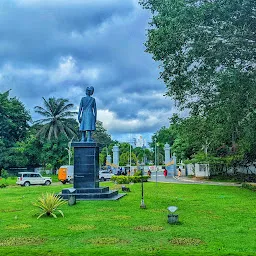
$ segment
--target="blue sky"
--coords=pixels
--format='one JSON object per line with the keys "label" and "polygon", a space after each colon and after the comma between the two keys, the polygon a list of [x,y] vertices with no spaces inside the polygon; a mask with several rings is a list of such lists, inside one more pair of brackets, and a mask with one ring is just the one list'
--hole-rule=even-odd
{"label": "blue sky", "polygon": [[133,137],[143,136],[149,141],[151,135],[164,125],[168,125],[168,119],[175,110],[173,102],[164,96],[165,86],[159,78],[159,63],[154,62],[151,55],[145,52],[146,30],[150,17],[150,13],[142,9],[135,0],[5,0],[0,1],[0,92],[11,89],[11,95],[19,98],[29,110],[35,121],[38,117],[34,112],[34,106],[42,104],[42,98],[57,97],[67,98],[77,107],[88,85],[94,86],[98,110],[98,118],[115,140],[128,141],[130,132]]}

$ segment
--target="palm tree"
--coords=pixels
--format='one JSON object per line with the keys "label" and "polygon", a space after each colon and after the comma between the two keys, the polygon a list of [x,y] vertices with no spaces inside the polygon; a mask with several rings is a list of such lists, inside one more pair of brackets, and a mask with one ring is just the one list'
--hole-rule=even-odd
{"label": "palm tree", "polygon": [[48,102],[43,96],[44,103],[44,107],[38,106],[34,108],[36,113],[38,113],[45,118],[35,121],[34,123],[40,125],[40,128],[37,134],[39,136],[42,138],[46,138],[51,141],[52,137],[57,139],[60,134],[62,134],[69,138],[76,136],[76,125],[73,124],[77,122],[72,118],[74,114],[78,114],[76,112],[70,111],[74,106],[73,104],[69,103],[67,99],[59,98],[58,99],[54,98],[49,98]]}

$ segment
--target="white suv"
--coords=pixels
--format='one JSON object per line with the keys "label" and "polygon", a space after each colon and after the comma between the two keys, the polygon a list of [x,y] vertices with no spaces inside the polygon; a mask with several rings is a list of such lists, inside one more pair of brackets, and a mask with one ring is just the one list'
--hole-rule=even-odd
{"label": "white suv", "polygon": [[16,184],[23,186],[38,185],[49,185],[52,183],[52,179],[49,177],[42,177],[41,174],[32,172],[19,172]]}
{"label": "white suv", "polygon": [[99,171],[99,180],[101,181],[105,181],[111,179],[112,176],[114,176],[114,174],[106,170],[103,170]]}

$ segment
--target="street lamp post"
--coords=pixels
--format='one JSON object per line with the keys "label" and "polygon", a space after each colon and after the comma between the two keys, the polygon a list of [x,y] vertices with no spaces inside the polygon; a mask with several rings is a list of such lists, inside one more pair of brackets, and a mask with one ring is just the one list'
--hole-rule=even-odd
{"label": "street lamp post", "polygon": [[69,161],[69,166],[71,164],[71,160],[72,154],[71,144],[74,138],[74,136],[71,140],[71,141],[68,142],[68,148],[64,148],[68,151]]}
{"label": "street lamp post", "polygon": [[156,178],[156,186],[157,184],[157,177],[158,173],[157,162],[157,144],[156,140],[157,140],[155,137],[155,164]]}
{"label": "street lamp post", "polygon": [[131,141],[130,144],[130,150],[129,154],[130,152],[129,156],[130,156],[129,158],[130,162],[129,161],[130,169],[129,175],[131,175],[131,149],[132,145],[131,147]]}
{"label": "street lamp post", "polygon": [[[145,209],[146,207],[145,203],[144,202],[144,185],[143,181],[144,169],[144,163],[142,163],[141,166],[141,186],[142,192],[141,196],[142,196],[140,207],[141,208]],[[145,158],[145,146],[143,145],[144,154],[143,155],[143,161]]]}

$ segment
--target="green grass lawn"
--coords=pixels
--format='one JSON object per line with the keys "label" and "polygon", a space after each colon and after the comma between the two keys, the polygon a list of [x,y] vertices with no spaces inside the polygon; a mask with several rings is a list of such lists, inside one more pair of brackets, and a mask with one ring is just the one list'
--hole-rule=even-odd
{"label": "green grass lawn", "polygon": [[[118,201],[80,201],[74,206],[65,205],[61,208],[65,214],[64,218],[60,216],[56,219],[49,217],[44,217],[37,219],[38,210],[32,205],[43,192],[59,192],[70,185],[33,186],[29,187],[11,186],[0,190],[0,255],[119,255],[250,255],[256,255],[256,196],[255,192],[237,187],[197,185],[165,184],[150,183],[145,183],[145,202],[148,209],[140,209],[141,184],[130,185],[131,192]],[[168,208],[171,204],[178,207],[180,225],[171,225],[167,223]],[[103,184],[112,187],[118,186],[109,182]]]}

